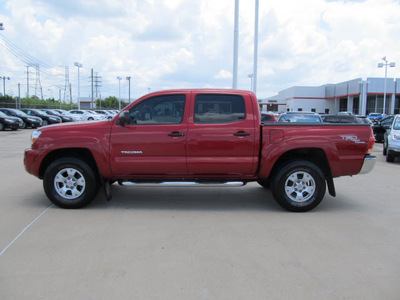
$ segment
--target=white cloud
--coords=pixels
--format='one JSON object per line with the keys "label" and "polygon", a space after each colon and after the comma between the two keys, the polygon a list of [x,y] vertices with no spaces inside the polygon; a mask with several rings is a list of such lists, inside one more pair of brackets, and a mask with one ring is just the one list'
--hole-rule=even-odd
{"label": "white cloud", "polygon": [[[78,73],[73,61],[82,62],[82,96],[90,92],[89,79],[91,67],[103,78],[102,96],[117,95],[118,89],[116,76],[131,76],[133,98],[142,95],[150,86],[152,90],[185,87],[231,87],[232,81],[234,0],[209,0],[195,1],[187,0],[95,1],[5,0],[1,5],[0,21],[7,28],[1,34],[24,52],[17,51],[20,57],[24,53],[42,62],[41,82],[49,89],[58,89],[64,85],[64,66],[70,66],[70,80],[75,90]],[[375,66],[384,55],[399,65],[400,33],[400,3],[396,0],[334,1],[316,0],[282,0],[278,1],[260,1],[259,34],[258,97],[266,97],[275,94],[280,90],[295,85],[318,85],[343,81],[359,77],[383,76],[382,71]],[[253,63],[254,19],[254,1],[240,1],[239,79],[238,88],[247,89],[250,85],[248,74],[252,73]],[[16,91],[17,83],[25,84],[26,64],[0,45],[0,58],[1,72],[13,78],[9,83]],[[390,76],[398,74],[395,68]]]}

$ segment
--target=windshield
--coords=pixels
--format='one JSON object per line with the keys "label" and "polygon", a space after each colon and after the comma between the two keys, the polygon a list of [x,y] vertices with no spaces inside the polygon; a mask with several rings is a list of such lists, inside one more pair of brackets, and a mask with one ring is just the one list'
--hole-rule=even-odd
{"label": "windshield", "polygon": [[0,111],[0,116],[5,117],[7,117],[7,115]]}
{"label": "windshield", "polygon": [[39,110],[34,111],[36,112],[41,116],[47,116],[49,115],[44,112]]}
{"label": "windshield", "polygon": [[17,110],[10,110],[17,115],[19,117],[27,117],[29,116],[25,113],[21,111]]}
{"label": "windshield", "polygon": [[279,122],[293,122],[308,123],[321,122],[321,120],[319,116],[317,115],[307,115],[297,114],[288,114],[286,115],[282,115],[280,119],[279,118]]}
{"label": "windshield", "polygon": [[397,117],[394,122],[393,127],[394,130],[400,130],[400,117]]}

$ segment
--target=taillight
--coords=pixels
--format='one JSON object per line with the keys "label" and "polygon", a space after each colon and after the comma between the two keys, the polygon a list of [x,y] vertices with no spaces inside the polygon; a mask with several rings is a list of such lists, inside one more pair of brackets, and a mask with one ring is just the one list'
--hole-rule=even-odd
{"label": "taillight", "polygon": [[372,129],[371,128],[371,133],[368,144],[367,153],[368,154],[372,154],[373,150],[373,147],[375,143],[375,139],[373,135]]}

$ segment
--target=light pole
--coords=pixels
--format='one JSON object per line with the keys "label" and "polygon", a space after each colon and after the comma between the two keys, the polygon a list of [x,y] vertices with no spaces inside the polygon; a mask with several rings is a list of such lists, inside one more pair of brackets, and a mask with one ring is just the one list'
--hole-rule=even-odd
{"label": "light pole", "polygon": [[2,76],[4,77],[0,77],[0,79],[3,79],[3,96],[5,96],[6,95],[5,90],[5,82],[6,78],[8,80],[10,80],[10,77]]}
{"label": "light pole", "polygon": [[248,74],[248,78],[250,78],[251,82],[250,91],[253,91],[253,78],[254,74]]}
{"label": "light pole", "polygon": [[252,89],[252,90],[255,94],[257,90],[257,86],[258,58],[258,27],[259,7],[259,0],[255,0],[255,20],[254,39],[254,57],[253,70]]}
{"label": "light pole", "polygon": [[128,80],[129,85],[128,100],[129,98],[128,103],[130,103],[131,86],[130,83],[131,77],[129,76],[125,78],[127,79],[125,80]]}
{"label": "light pole", "polygon": [[122,77],[118,76],[117,79],[119,82],[119,100],[118,98],[119,102],[118,100],[119,104],[119,110],[121,110],[121,94],[120,87],[120,83],[122,79]]}
{"label": "light pole", "polygon": [[77,62],[75,62],[74,65],[75,66],[78,68],[78,100],[77,98],[78,104],[78,110],[80,110],[80,69],[83,65]]}
{"label": "light pole", "polygon": [[237,89],[238,71],[238,52],[239,32],[239,0],[235,0],[235,4],[234,23],[234,31],[233,60],[233,76],[232,87],[233,89]]}
{"label": "light pole", "polygon": [[384,92],[383,109],[383,114],[386,114],[386,90],[387,72],[387,66],[389,65],[391,67],[395,67],[395,63],[393,62],[391,62],[389,63],[385,56],[381,59],[386,63],[378,63],[378,68],[383,68],[381,67],[385,66],[385,73],[384,88]]}

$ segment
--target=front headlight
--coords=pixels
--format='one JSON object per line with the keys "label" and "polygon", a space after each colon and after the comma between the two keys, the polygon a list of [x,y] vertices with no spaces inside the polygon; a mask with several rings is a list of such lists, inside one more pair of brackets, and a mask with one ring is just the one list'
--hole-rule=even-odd
{"label": "front headlight", "polygon": [[7,123],[14,123],[14,120],[5,118],[4,121]]}
{"label": "front headlight", "polygon": [[49,117],[50,120],[55,121],[59,121],[59,119],[54,117]]}
{"label": "front headlight", "polygon": [[37,139],[38,139],[42,132],[38,130],[36,130],[32,133],[31,138],[31,144],[33,145]]}
{"label": "front headlight", "polygon": [[38,119],[30,118],[28,118],[26,119],[32,122],[38,122]]}

